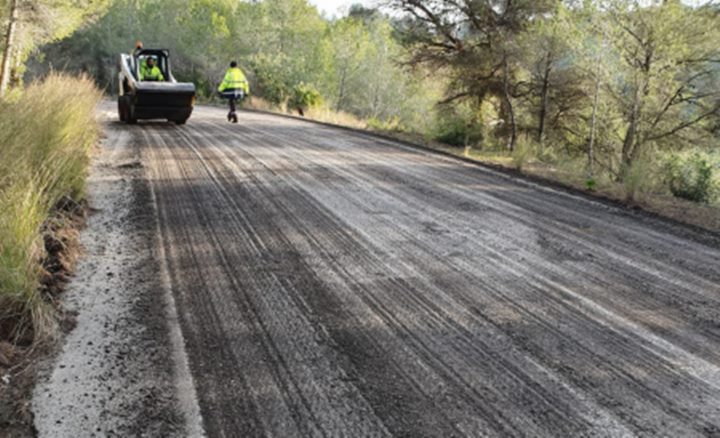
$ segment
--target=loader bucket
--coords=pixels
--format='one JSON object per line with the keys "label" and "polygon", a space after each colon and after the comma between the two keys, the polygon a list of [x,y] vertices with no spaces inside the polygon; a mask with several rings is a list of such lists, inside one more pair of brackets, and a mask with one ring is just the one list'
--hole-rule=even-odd
{"label": "loader bucket", "polygon": [[139,119],[163,119],[176,120],[187,119],[190,115],[194,106],[195,96],[195,88],[193,84],[183,83],[157,82],[138,82],[135,92],[134,103],[135,116]]}

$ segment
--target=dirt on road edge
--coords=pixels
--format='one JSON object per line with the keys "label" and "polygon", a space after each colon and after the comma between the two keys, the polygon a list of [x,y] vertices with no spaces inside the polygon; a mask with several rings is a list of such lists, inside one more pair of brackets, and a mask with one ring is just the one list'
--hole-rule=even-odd
{"label": "dirt on road edge", "polygon": [[[113,142],[105,143],[94,164],[88,183],[91,206],[96,210],[81,238],[86,253],[66,294],[66,307],[77,314],[77,326],[61,340],[57,354],[41,363],[31,407],[37,434],[41,436],[75,436],[79,433],[104,436],[202,436],[202,427],[194,398],[194,389],[184,354],[184,345],[177,322],[171,294],[162,265],[162,251],[157,233],[157,219],[150,185],[146,178],[139,151],[128,131],[112,136]],[[106,129],[112,130],[120,128],[105,115]]]}
{"label": "dirt on road edge", "polygon": [[[37,363],[55,350],[53,340],[36,341],[33,345],[33,332],[30,327],[13,343],[0,336],[0,437],[15,437],[34,436],[37,432],[34,427],[30,401],[38,369]],[[79,242],[79,232],[85,225],[88,212],[87,204],[83,202],[78,203],[66,197],[57,205],[43,227],[43,240],[47,256],[41,261],[45,272],[41,281],[40,292],[44,298],[55,307],[58,326],[62,333],[66,333],[75,326],[75,314],[63,307],[61,294],[65,289],[75,269],[75,265],[82,251]]]}

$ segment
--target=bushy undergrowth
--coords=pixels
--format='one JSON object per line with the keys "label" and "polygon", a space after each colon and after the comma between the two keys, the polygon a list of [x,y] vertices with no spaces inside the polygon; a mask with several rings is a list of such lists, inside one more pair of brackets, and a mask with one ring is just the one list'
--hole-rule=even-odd
{"label": "bushy undergrowth", "polygon": [[294,108],[302,115],[310,108],[319,106],[322,102],[322,98],[319,92],[312,84],[300,83],[293,88],[290,98],[287,104],[289,108]]}
{"label": "bushy undergrowth", "polygon": [[378,131],[387,131],[408,132],[412,133],[412,131],[406,128],[401,122],[399,118],[395,117],[383,120],[375,117],[367,119],[367,128],[371,130]]}
{"label": "bushy undergrowth", "polygon": [[622,181],[625,193],[626,199],[632,201],[642,201],[648,193],[654,192],[659,184],[657,183],[659,170],[656,163],[648,159],[635,159],[630,166],[626,167],[622,170]]}
{"label": "bushy undergrowth", "polygon": [[701,203],[711,203],[718,197],[720,189],[718,174],[720,174],[720,159],[709,154],[697,151],[681,154],[670,154],[666,159],[663,167],[664,175],[664,180],[672,194],[677,197]]}
{"label": "bushy undergrowth", "polygon": [[443,117],[439,122],[435,128],[433,135],[434,139],[440,142],[454,146],[463,146],[479,144],[483,139],[483,131],[481,125],[468,122],[458,117]]}
{"label": "bushy undergrowth", "polygon": [[50,335],[54,326],[51,306],[39,291],[39,284],[43,271],[41,263],[45,255],[42,237],[42,229],[54,206],[64,197],[78,198],[82,196],[92,146],[96,142],[99,130],[94,117],[94,110],[101,96],[90,80],[52,74],[42,82],[31,85],[8,101],[0,101],[0,336],[21,337],[33,332],[35,339]]}

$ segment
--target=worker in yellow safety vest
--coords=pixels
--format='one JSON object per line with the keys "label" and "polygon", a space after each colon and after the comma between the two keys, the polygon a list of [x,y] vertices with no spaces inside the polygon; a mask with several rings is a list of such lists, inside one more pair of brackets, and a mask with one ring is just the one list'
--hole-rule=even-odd
{"label": "worker in yellow safety vest", "polygon": [[237,124],[236,105],[236,101],[244,98],[249,92],[249,85],[244,73],[238,66],[236,61],[232,61],[229,68],[226,72],[223,80],[218,88],[221,96],[228,99],[230,108],[227,120]]}
{"label": "worker in yellow safety vest", "polygon": [[140,81],[164,81],[165,79],[159,67],[155,63],[154,58],[148,57],[143,65],[140,66]]}

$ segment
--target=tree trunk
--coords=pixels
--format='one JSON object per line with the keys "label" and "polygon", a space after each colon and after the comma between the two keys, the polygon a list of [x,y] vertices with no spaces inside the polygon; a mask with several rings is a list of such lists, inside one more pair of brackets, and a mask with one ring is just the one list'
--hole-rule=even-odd
{"label": "tree trunk", "polygon": [[335,107],[336,111],[341,111],[341,106],[345,97],[345,87],[347,72],[347,68],[343,68],[338,89],[338,94],[337,101]]}
{"label": "tree trunk", "polygon": [[6,41],[5,48],[2,59],[2,63],[0,66],[0,97],[4,96],[8,86],[10,79],[12,56],[15,50],[14,43],[14,38],[18,17],[18,0],[11,0],[10,3],[9,19],[6,36]]}
{"label": "tree trunk", "polygon": [[633,105],[627,132],[623,143],[622,158],[622,162],[623,166],[626,171],[632,166],[635,160],[640,154],[645,140],[639,131],[641,118],[647,96],[649,95],[651,63],[653,53],[651,45],[644,54],[641,70],[642,76],[642,82],[635,87],[633,98]]}
{"label": "tree trunk", "polygon": [[600,79],[598,75],[595,81],[595,86],[593,103],[591,119],[590,136],[588,147],[588,166],[589,174],[592,178],[593,175],[594,147],[596,128],[597,114],[597,110],[599,103]]}
{"label": "tree trunk", "polygon": [[635,139],[637,132],[637,127],[639,116],[639,100],[638,91],[636,88],[627,129],[623,143],[621,162],[625,171],[632,165],[634,154],[633,149],[635,146]]}
{"label": "tree trunk", "polygon": [[548,52],[546,55],[546,62],[542,80],[541,97],[540,110],[538,124],[538,133],[537,140],[541,145],[544,141],[545,135],[545,126],[547,114],[547,109],[549,93],[549,80],[552,69],[552,52]]}
{"label": "tree trunk", "polygon": [[628,169],[632,164],[632,149],[634,145],[636,126],[636,120],[632,119],[628,123],[628,127],[623,143],[622,149],[621,164],[624,169]]}
{"label": "tree trunk", "polygon": [[372,113],[374,118],[379,118],[380,111],[379,106],[380,108],[379,98],[380,100],[380,93],[379,89],[380,85],[376,82],[374,88],[372,106]]}
{"label": "tree trunk", "polygon": [[8,85],[8,89],[16,88],[22,85],[22,81],[23,65],[20,54],[22,53],[23,48],[16,42],[14,45],[14,53],[9,56],[13,60],[13,64],[10,70],[9,80]]}
{"label": "tree trunk", "polygon": [[508,66],[507,55],[504,55],[503,60],[503,87],[505,104],[507,109],[508,117],[508,122],[510,126],[510,135],[508,139],[507,148],[510,151],[514,151],[517,138],[517,131],[514,112],[511,99],[510,91]]}

